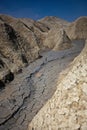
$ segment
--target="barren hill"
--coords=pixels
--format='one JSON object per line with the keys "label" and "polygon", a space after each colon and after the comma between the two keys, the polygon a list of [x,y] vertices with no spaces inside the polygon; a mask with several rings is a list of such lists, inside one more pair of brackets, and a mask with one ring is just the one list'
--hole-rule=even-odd
{"label": "barren hill", "polygon": [[45,24],[50,28],[57,26],[58,27],[62,27],[62,28],[67,26],[67,25],[70,23],[66,21],[57,17],[53,16],[46,16],[45,18],[38,20],[40,22]]}

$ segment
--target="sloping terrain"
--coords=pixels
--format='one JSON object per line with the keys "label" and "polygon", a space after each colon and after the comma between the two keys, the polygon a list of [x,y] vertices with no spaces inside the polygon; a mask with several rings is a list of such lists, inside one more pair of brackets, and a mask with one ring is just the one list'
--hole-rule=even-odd
{"label": "sloping terrain", "polygon": [[53,16],[46,16],[45,18],[38,20],[40,22],[45,24],[50,28],[55,28],[53,27],[62,28],[67,27],[69,24],[70,23],[66,21],[57,17]]}
{"label": "sloping terrain", "polygon": [[86,17],[81,17],[76,20],[69,25],[68,28],[66,28],[67,35],[72,39],[86,39],[87,37],[87,17],[85,16]]}
{"label": "sloping terrain", "polygon": [[[84,45],[84,42],[82,41],[75,41],[71,44],[73,44],[73,48],[69,49],[70,50],[65,50],[57,52],[53,51],[46,52],[42,54],[43,57],[34,62],[29,66],[22,71],[24,72],[20,74],[15,77],[14,81],[7,85],[7,87],[3,90],[1,91],[0,96],[0,105],[1,103],[0,110],[1,110],[0,113],[1,116],[0,121],[0,129],[3,130],[7,130],[7,128],[10,130],[26,130],[28,126],[28,123],[33,119],[36,114],[40,109],[53,94],[55,92],[59,75],[61,71],[68,67],[72,60],[79,54],[82,49]],[[2,110],[3,108],[3,112]]]}
{"label": "sloping terrain", "polygon": [[[57,89],[53,96],[52,97],[33,119],[29,126],[29,130],[35,129],[36,130],[40,130],[38,129],[45,130],[50,130],[48,129],[56,130],[60,129],[62,130],[66,129],[64,130],[86,130],[87,128],[87,42],[86,40],[86,44],[83,50],[79,56],[73,61],[73,65],[67,75],[61,79],[60,83],[58,84],[57,85]],[[61,76],[62,77],[62,73]]]}
{"label": "sloping terrain", "polygon": [[[10,16],[4,15],[0,15],[0,50],[1,60],[4,64],[6,67],[1,67],[0,72],[1,70],[0,76],[1,84],[5,83],[5,79],[7,83],[8,82],[9,82],[15,78],[10,78],[11,77],[10,72],[14,77],[14,73],[16,73],[19,71],[25,66],[29,64],[39,57],[39,52],[41,52],[43,50],[52,49],[50,46],[50,40],[44,44],[45,43],[45,39],[47,39],[48,35],[50,39],[51,39],[50,37],[51,35],[55,35],[55,37],[57,36],[53,33],[54,34],[49,33],[49,35],[48,33],[51,28],[51,27],[48,26],[48,24],[38,21],[36,21],[29,19],[19,18],[21,19],[14,18]],[[51,24],[54,22],[58,24],[56,25],[60,25],[61,22],[65,24],[66,22],[57,18],[54,19],[54,16],[52,19],[50,16],[49,19],[51,18]],[[56,49],[58,48],[56,44],[55,38],[53,38],[53,42],[55,43]],[[67,44],[61,44],[61,42],[60,42],[62,49],[64,45],[65,49]],[[65,41],[63,40],[62,42],[64,43]],[[58,32],[56,29],[56,33]],[[50,21],[49,20],[45,19],[48,21]],[[64,37],[60,38],[63,39],[63,38]],[[0,65],[2,66],[2,64]],[[3,86],[2,84],[1,86]],[[58,42],[57,43],[58,45]],[[4,85],[5,87],[5,84]]]}
{"label": "sloping terrain", "polygon": [[47,47],[56,51],[70,48],[72,46],[71,41],[64,30],[62,29],[58,29],[60,28],[54,29],[54,28],[50,30],[47,35],[44,41],[44,46],[48,46]]}
{"label": "sloping terrain", "polygon": [[[37,130],[41,129],[42,130],[46,130],[50,129],[55,130],[61,129],[62,130],[85,130],[87,129],[87,90],[87,49],[87,40],[86,40],[84,49],[83,50],[79,56],[74,60],[68,69],[68,73],[67,70],[66,70],[61,73],[60,72],[60,77],[58,82],[56,86],[57,86],[57,88],[53,96],[52,97],[46,104],[37,114],[31,122],[28,129],[30,130],[34,129]],[[87,17],[82,17],[78,19],[74,22],[70,24],[66,30],[66,32],[71,39],[86,39],[87,37],[87,27],[86,23]]]}
{"label": "sloping terrain", "polygon": [[[84,42],[87,37],[87,17],[82,17],[78,19],[72,23],[70,23],[59,18],[50,16],[37,21],[31,19],[25,18],[14,18],[10,16],[0,15],[0,130],[27,130],[27,128],[30,130],[32,129],[43,130],[54,129],[52,130],[60,129],[73,130],[78,129],[85,130],[87,125],[86,118],[87,113],[86,104],[86,71],[87,43],[84,48]],[[29,129],[28,125],[29,123]]]}
{"label": "sloping terrain", "polygon": [[[41,30],[42,32],[49,29],[45,28],[47,27],[41,27],[43,28],[42,31],[40,25],[38,25],[40,27],[36,27],[37,29],[38,30],[34,33],[31,28],[30,29],[28,25],[21,21],[24,21],[19,19],[18,19],[8,16],[4,15],[0,15],[0,56],[1,60],[4,64],[3,67],[1,62],[1,66],[2,66],[0,70],[1,71],[0,76],[0,80],[3,80],[4,83],[5,81],[4,79],[10,72],[15,73],[21,69],[23,67],[27,65],[31,62],[38,58],[39,56],[39,55],[40,45],[39,47],[40,42],[39,37],[41,37]],[[35,34],[37,34],[37,32],[38,32],[40,36],[37,37]],[[32,20],[28,20],[33,24]],[[32,28],[34,28],[33,26],[32,24]],[[5,64],[6,67],[4,67]],[[41,25],[42,26],[42,23]]]}

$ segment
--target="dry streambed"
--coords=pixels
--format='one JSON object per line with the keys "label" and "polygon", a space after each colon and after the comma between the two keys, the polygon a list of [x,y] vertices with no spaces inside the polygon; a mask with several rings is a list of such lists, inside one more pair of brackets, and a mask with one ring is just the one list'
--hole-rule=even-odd
{"label": "dry streambed", "polygon": [[57,52],[52,51],[46,52],[42,54],[43,57],[30,64],[27,68],[24,68],[23,73],[17,75],[14,81],[8,85],[5,89],[0,92],[0,130],[26,130],[29,123],[40,109],[53,94],[55,92],[58,79],[60,72],[67,68],[68,66],[75,57],[80,53],[82,49],[84,44],[83,41],[74,41],[73,46],[71,49]]}

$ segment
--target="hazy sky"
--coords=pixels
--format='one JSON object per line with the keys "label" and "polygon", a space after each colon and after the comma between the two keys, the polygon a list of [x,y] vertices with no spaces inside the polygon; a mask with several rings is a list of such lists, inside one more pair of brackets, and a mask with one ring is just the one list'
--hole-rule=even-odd
{"label": "hazy sky", "polygon": [[80,16],[87,16],[87,0],[0,0],[0,13],[3,14],[7,14],[17,17],[26,17],[34,19],[39,19],[46,16],[57,16],[64,19],[69,21],[73,21],[75,19]]}

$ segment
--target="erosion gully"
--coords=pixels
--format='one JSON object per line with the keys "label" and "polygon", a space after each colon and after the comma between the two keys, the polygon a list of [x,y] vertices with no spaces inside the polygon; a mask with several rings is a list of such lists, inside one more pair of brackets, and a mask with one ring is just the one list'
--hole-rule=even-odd
{"label": "erosion gully", "polygon": [[[73,47],[70,49],[65,50],[61,51],[50,51],[42,53],[42,58],[39,59],[32,63],[27,67],[23,69],[23,73],[17,75],[14,81],[10,84],[7,87],[15,85],[17,86],[19,83],[20,81],[20,85],[24,84],[27,85],[28,86],[30,91],[28,95],[24,98],[22,103],[17,109],[14,113],[12,113],[10,117],[9,117],[1,124],[0,125],[0,130],[27,130],[27,127],[29,123],[42,107],[44,106],[48,99],[50,99],[56,90],[56,87],[58,80],[59,75],[61,71],[65,70],[68,66],[73,60],[81,51],[83,48],[84,44],[85,43],[81,40],[77,41],[73,41]],[[25,84],[25,80],[26,80],[26,84]]]}

